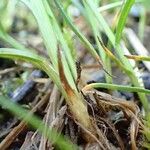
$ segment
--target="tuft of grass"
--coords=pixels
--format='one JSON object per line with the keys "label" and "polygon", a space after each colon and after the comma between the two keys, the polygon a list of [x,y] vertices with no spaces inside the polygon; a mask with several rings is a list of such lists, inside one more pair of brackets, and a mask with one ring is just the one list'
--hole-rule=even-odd
{"label": "tuft of grass", "polygon": [[[15,60],[20,60],[30,62],[38,68],[46,72],[51,79],[57,86],[65,98],[66,102],[68,105],[73,116],[83,128],[91,133],[91,135],[96,136],[96,131],[92,121],[93,121],[87,110],[87,106],[84,102],[84,100],[76,85],[77,74],[76,65],[75,67],[76,57],[75,50],[72,50],[73,44],[72,40],[69,35],[66,30],[62,30],[59,20],[57,18],[56,12],[62,15],[63,20],[70,29],[77,35],[88,51],[102,67],[105,72],[107,83],[96,83],[88,85],[83,88],[83,92],[84,91],[91,88],[105,88],[113,90],[120,90],[132,92],[137,92],[142,103],[146,113],[148,114],[149,110],[149,104],[145,94],[150,94],[150,91],[145,89],[140,85],[139,80],[128,58],[132,58],[136,60],[145,60],[149,61],[149,57],[137,56],[125,56],[120,43],[122,35],[123,30],[130,10],[135,1],[133,0],[126,0],[125,3],[120,2],[111,4],[104,7],[99,7],[99,0],[95,1],[87,0],[82,0],[82,5],[78,1],[77,6],[89,24],[91,28],[96,42],[98,47],[98,53],[90,42],[74,24],[66,12],[66,8],[71,1],[70,0],[66,1],[64,9],[62,1],[58,0],[19,0],[22,2],[29,8],[31,12],[34,16],[37,22],[39,29],[40,33],[47,51],[49,58],[47,59],[43,57],[36,54],[35,50],[29,49],[24,46],[17,41],[8,34],[4,28],[3,24],[0,23],[0,38],[14,48],[0,48],[0,58],[7,58]],[[65,138],[61,136],[57,137],[57,141],[56,139],[57,133],[49,129],[47,134],[45,134],[44,123],[31,114],[29,115],[27,111],[22,109],[19,105],[13,103],[6,98],[0,95],[0,105],[6,108],[19,118],[24,120],[30,124],[41,133],[45,135],[49,140],[55,141],[56,145],[58,145],[60,149],[77,149],[77,147],[75,146]],[[127,76],[129,76],[134,87],[117,85],[113,84],[113,76],[110,75],[111,71],[111,60],[117,64],[122,71],[126,73]],[[121,5],[123,3],[116,29],[116,35],[111,29],[101,13],[105,10],[114,8]],[[101,30],[107,35],[110,44],[115,50],[115,55],[101,41]],[[88,134],[84,133],[84,136],[87,142],[93,142],[93,138],[90,138]],[[147,136],[149,140],[149,133],[144,132]],[[72,4],[76,2],[72,0]]]}

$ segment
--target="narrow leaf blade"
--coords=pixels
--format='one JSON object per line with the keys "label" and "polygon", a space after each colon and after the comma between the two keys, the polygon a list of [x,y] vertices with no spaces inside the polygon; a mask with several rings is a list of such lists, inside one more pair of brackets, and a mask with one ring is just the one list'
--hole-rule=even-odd
{"label": "narrow leaf blade", "polygon": [[126,1],[120,13],[120,15],[118,23],[116,30],[116,41],[115,42],[117,46],[120,42],[122,34],[123,29],[124,29],[127,18],[129,13],[132,6],[135,2],[135,0],[126,0]]}

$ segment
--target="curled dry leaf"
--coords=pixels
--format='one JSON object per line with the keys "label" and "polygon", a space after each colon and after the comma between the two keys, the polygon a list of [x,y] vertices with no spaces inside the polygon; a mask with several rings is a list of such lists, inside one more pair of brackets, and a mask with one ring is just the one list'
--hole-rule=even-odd
{"label": "curled dry leaf", "polygon": [[117,129],[115,129],[114,125],[109,122],[108,120],[111,120],[107,114],[112,111],[115,110],[113,111],[119,110],[117,111],[122,111],[126,120],[128,120],[130,129],[129,130],[130,134],[130,138],[131,148],[133,150],[137,149],[136,143],[136,139],[139,132],[139,127],[140,125],[143,129],[143,125],[139,117],[139,109],[137,105],[133,102],[131,101],[127,101],[120,98],[117,98],[105,93],[94,90],[90,91],[86,91],[85,95],[89,95],[89,94],[93,96],[94,100],[97,104],[99,108],[103,111],[103,115],[105,112],[105,116],[102,116],[105,118],[99,117],[99,118],[101,121],[108,125],[111,130],[113,131],[114,135],[115,136],[117,140],[119,145],[120,145],[121,149],[125,149],[123,142],[123,141],[117,132]]}

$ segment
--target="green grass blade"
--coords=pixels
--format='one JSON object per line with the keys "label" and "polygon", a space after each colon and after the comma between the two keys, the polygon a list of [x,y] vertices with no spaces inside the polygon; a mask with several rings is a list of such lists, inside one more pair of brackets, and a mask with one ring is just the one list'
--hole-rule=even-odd
{"label": "green grass blade", "polygon": [[82,0],[84,4],[88,4],[86,5],[90,8],[92,13],[93,13],[99,24],[102,28],[102,30],[103,28],[105,32],[110,41],[111,41],[112,45],[115,45],[115,37],[112,31],[107,23],[101,14],[101,12],[100,14],[97,7],[92,1],[88,0]]}
{"label": "green grass blade", "polygon": [[113,8],[121,6],[123,3],[122,1],[117,1],[119,2],[114,2],[100,7],[98,9],[99,12],[102,12],[110,9],[114,9]]}
{"label": "green grass blade", "polygon": [[81,41],[85,46],[89,52],[96,60],[105,72],[106,73],[110,76],[111,76],[111,75],[104,66],[102,61],[101,60],[99,56],[92,45],[86,38],[79,30],[79,29],[75,27],[75,26],[67,15],[66,12],[65,12],[63,7],[59,1],[60,0],[54,0],[54,1],[56,5],[60,11],[62,15],[67,23],[71,28],[74,32],[79,38]]}
{"label": "green grass blade", "polygon": [[104,31],[109,39],[111,43],[115,49],[117,54],[119,57],[119,58],[125,65],[126,67],[127,65],[128,69],[132,70],[132,68],[128,60],[124,57],[123,52],[119,44],[118,48],[117,46],[116,48],[115,41],[115,36],[108,24],[104,18],[101,13],[98,12],[97,7],[93,4],[95,3],[93,3],[89,0],[83,0],[84,3],[88,5],[88,6],[91,10],[91,13],[92,11],[94,15],[98,22],[100,27],[101,27],[101,30],[105,30]]}
{"label": "green grass blade", "polygon": [[[98,11],[101,12],[108,10],[113,9],[117,7],[120,7],[123,3],[123,1],[118,1],[116,2],[110,3],[106,5],[102,6],[98,8]],[[142,0],[136,0],[135,3],[141,3],[144,1]]]}
{"label": "green grass blade", "polygon": [[19,0],[21,1],[26,4],[26,5],[31,11],[35,17],[37,21],[39,28],[40,31],[42,35],[42,37],[44,41],[44,43],[47,49],[48,53],[49,56],[55,69],[56,69],[58,65],[57,64],[57,42],[55,34],[53,30],[53,28],[49,20],[49,18],[45,9],[42,1],[40,0],[31,0],[33,1],[27,0]]}
{"label": "green grass blade", "polygon": [[72,32],[70,29],[66,28],[64,28],[63,31],[63,35],[68,44],[68,46],[70,49],[71,56],[73,60],[77,60],[77,51],[74,44],[74,41],[73,41],[71,36],[69,36],[73,33]]}
{"label": "green grass blade", "polygon": [[[46,2],[47,1],[39,0],[31,0],[33,1],[27,0],[20,0],[23,2],[28,6],[35,17],[37,21],[40,31],[44,41],[44,43],[47,49],[48,53],[49,56],[53,65],[54,69],[58,72],[58,62],[57,57],[58,41],[57,41],[59,38],[59,45],[61,42],[61,46],[62,48],[67,50],[68,48],[64,41],[63,40],[63,36],[62,38],[61,32],[55,19],[50,8]],[[62,55],[62,61],[64,66],[65,66],[64,70],[70,84],[73,88],[75,90],[77,90],[76,87],[74,80],[74,79],[76,76],[76,70],[74,62],[72,59],[68,59],[70,61],[68,62],[67,63],[66,56],[68,57],[69,53],[65,56],[63,52]],[[72,68],[72,73],[71,71]],[[70,68],[69,66],[70,64]]]}
{"label": "green grass blade", "polygon": [[3,58],[7,58],[11,59],[15,60],[14,59],[26,61],[31,63],[40,69],[46,72],[49,76],[55,83],[61,90],[61,85],[58,74],[56,72],[48,61],[44,58],[40,56],[39,56],[36,54],[29,51],[23,51],[15,49],[7,48],[0,48],[0,57]]}
{"label": "green grass blade", "polygon": [[[104,30],[112,45],[115,49],[116,50],[116,54],[118,55],[120,60],[124,65],[126,68],[127,69],[122,71],[124,71],[128,70],[132,73],[129,74],[134,74],[133,69],[130,63],[125,57],[123,53],[125,53],[122,50],[121,46],[119,44],[116,48],[115,41],[115,36],[112,31],[108,24],[105,20],[101,13],[100,14],[97,10],[97,7],[89,0],[87,0],[85,3],[85,0],[83,0],[83,3],[87,4],[88,6],[91,10],[91,13],[92,11],[99,24],[99,27],[101,27],[101,30]],[[127,73],[128,74],[130,72],[127,72]]]}
{"label": "green grass blade", "polygon": [[[7,98],[8,97],[0,96],[0,106],[8,110],[20,119],[24,120],[26,122],[30,125],[35,129],[39,129],[37,130],[46,137],[50,142],[54,142],[59,148],[61,150],[67,150],[71,149],[76,150],[77,148],[76,146],[71,143],[68,139],[59,134],[57,134],[57,132],[51,129],[46,126],[45,125],[39,118],[32,114],[28,111],[24,109],[20,106],[19,105],[14,103]],[[44,131],[46,130],[47,132]]]}
{"label": "green grass blade", "polygon": [[[67,65],[69,66],[74,79],[75,81],[77,77],[76,67],[75,64],[75,60],[73,58],[71,54],[71,50],[70,50],[68,45],[68,41],[66,41],[61,30],[61,29],[55,16],[54,17],[55,12],[52,11],[54,10],[50,7],[51,5],[51,3],[47,3],[50,1],[46,2],[48,1],[43,1],[43,3],[46,9],[47,13],[49,17],[50,22],[51,21],[53,29],[57,38],[58,42],[59,43],[60,43],[62,48],[64,52],[64,54],[66,58],[68,64]],[[65,60],[64,57],[63,59]]]}
{"label": "green grass blade", "polygon": [[84,92],[84,90],[88,90],[92,88],[104,88],[112,90],[124,91],[129,92],[139,92],[143,93],[148,94],[150,95],[150,90],[138,87],[134,87],[119,85],[114,84],[100,83],[94,83],[90,84],[84,87],[83,90]]}
{"label": "green grass blade", "polygon": [[[25,46],[21,44],[7,33],[3,27],[3,26],[0,21],[0,39],[2,40],[14,48],[23,50],[27,50],[29,49],[25,48]],[[34,51],[33,49],[32,51]]]}
{"label": "green grass blade", "polygon": [[129,13],[132,6],[135,2],[135,0],[126,0],[125,4],[124,4],[122,9],[120,13],[120,15],[117,26],[116,31],[116,42],[115,40],[116,44],[117,46],[120,42],[122,34],[123,29],[124,29],[127,18]]}
{"label": "green grass blade", "polygon": [[[99,42],[98,38],[102,37],[101,36],[98,22],[97,21],[93,15],[93,14],[86,4],[84,4],[85,8],[85,12],[87,16],[86,17],[86,18],[88,22],[91,26],[94,36],[96,43],[98,47],[98,51],[100,55],[103,62],[104,67],[108,69],[107,70],[111,73],[111,66],[109,57],[105,54],[105,52]],[[110,76],[106,73],[105,74],[106,82],[108,83],[112,83],[112,77]]]}
{"label": "green grass blade", "polygon": [[61,14],[64,18],[67,23],[74,32],[79,38],[82,42],[86,48],[87,48],[94,58],[98,59],[99,57],[97,53],[91,44],[86,38],[79,30],[72,22],[70,18],[69,18],[64,10],[64,9],[61,4],[59,0],[54,0],[55,3],[58,9],[60,10]]}

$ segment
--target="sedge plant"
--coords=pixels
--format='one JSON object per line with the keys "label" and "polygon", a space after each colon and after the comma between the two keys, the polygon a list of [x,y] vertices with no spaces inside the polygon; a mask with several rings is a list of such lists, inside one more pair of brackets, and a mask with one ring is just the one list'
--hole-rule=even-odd
{"label": "sedge plant", "polygon": [[[106,79],[108,83],[104,84],[94,84],[87,87],[83,88],[83,91],[92,87],[101,87],[113,90],[119,90],[117,89],[133,92],[137,92],[144,107],[147,112],[149,108],[148,102],[144,93],[149,94],[150,91],[145,89],[141,87],[133,69],[132,66],[122,51],[120,42],[123,29],[129,12],[131,8],[134,3],[134,0],[131,1],[127,0],[125,4],[124,3],[120,14],[120,18],[118,21],[118,25],[116,29],[116,36],[112,31],[100,12],[107,9],[107,7],[102,9],[98,8],[98,1],[82,0],[83,5],[79,4],[78,6],[84,16],[90,24],[90,28],[91,27],[98,46],[98,53],[94,48],[90,42],[82,33],[72,22],[65,10],[62,1],[58,0],[19,0],[17,4],[20,3],[24,3],[28,8],[36,19],[38,27],[49,57],[45,59],[43,56],[39,56],[35,51],[25,47],[9,35],[4,29],[2,24],[0,24],[0,38],[9,44],[12,48],[0,48],[0,58],[7,58],[15,60],[21,60],[26,61],[32,63],[36,67],[46,72],[47,74],[58,88],[60,90],[66,101],[74,119],[81,125],[83,129],[87,130],[90,134],[83,131],[83,136],[87,142],[93,142],[97,137],[96,129],[92,118],[89,114],[87,109],[87,105],[81,93],[78,89],[76,84],[77,76],[78,76],[75,63],[76,61],[75,59],[76,57],[74,52],[71,48],[73,47],[70,39],[65,37],[70,37],[61,28],[60,23],[56,14],[59,13],[62,15],[66,24],[79,38],[82,43],[103,69],[105,71]],[[135,87],[124,86],[120,86],[112,84],[113,82],[111,74],[111,65],[110,60],[114,61],[130,78],[132,83]],[[101,36],[100,32],[103,28],[112,45],[116,49],[116,53],[118,56],[118,58],[112,54],[110,50],[109,50],[100,42]],[[16,110],[13,109],[16,104],[11,104],[12,108],[8,107],[16,116],[17,112],[22,112],[18,105]],[[0,105],[6,106],[6,103],[0,101]],[[18,113],[19,117],[21,116],[21,113]],[[119,7],[122,3],[117,4]],[[91,138],[91,135],[95,137],[96,138]],[[26,122],[30,122],[29,118]],[[108,9],[113,7],[108,6]],[[128,11],[124,12],[126,8]],[[116,8],[116,5],[112,6]],[[36,125],[35,128],[39,128]],[[75,2],[72,0],[73,4]],[[42,134],[44,132],[41,130]],[[91,17],[93,20],[91,21]]]}

